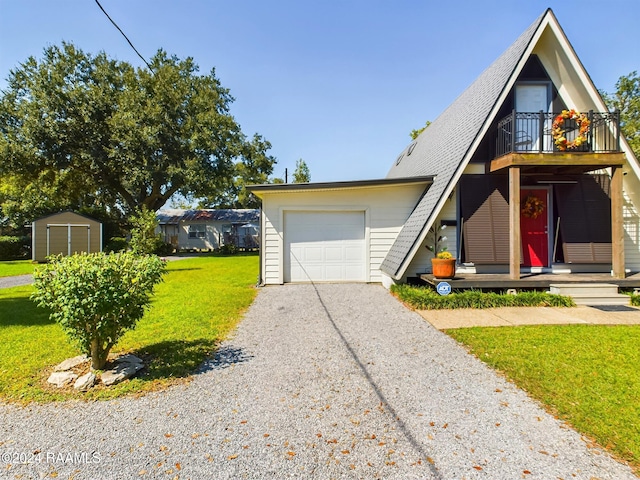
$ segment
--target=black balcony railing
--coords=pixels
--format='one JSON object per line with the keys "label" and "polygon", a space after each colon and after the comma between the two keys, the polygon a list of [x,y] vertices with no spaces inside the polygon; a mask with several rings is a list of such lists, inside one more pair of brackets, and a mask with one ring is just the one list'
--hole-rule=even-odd
{"label": "black balcony railing", "polygon": [[[620,151],[620,129],[619,112],[596,112],[590,111],[584,115],[590,121],[587,131],[582,134],[586,140],[576,147],[563,150],[557,146],[552,129],[553,122],[560,113],[548,113],[542,112],[534,113],[513,111],[510,115],[499,121],[497,126],[496,157],[515,152],[551,153],[574,152],[590,152],[607,153]],[[562,128],[565,132],[564,136],[570,144],[576,140],[580,134],[580,123],[573,119],[565,119]]]}

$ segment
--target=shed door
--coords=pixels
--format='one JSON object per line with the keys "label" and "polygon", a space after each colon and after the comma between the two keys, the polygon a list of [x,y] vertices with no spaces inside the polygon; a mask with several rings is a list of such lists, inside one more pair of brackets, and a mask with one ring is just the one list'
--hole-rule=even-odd
{"label": "shed door", "polygon": [[286,212],[284,219],[284,282],[345,281],[362,282],[366,281],[366,253],[364,212]]}
{"label": "shed door", "polygon": [[89,225],[79,224],[47,224],[48,234],[47,243],[47,255],[71,255],[77,253],[91,253],[90,243],[90,229]]}

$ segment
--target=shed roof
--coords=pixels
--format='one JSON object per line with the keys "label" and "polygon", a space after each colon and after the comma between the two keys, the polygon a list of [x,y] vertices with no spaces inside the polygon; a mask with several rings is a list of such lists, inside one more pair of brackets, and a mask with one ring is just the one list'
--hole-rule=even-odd
{"label": "shed roof", "polygon": [[72,210],[65,210],[62,211],[43,216],[32,221],[34,222],[38,222],[58,216],[68,214],[72,214],[90,221],[101,223],[100,221],[92,217],[82,214],[76,212]]}
{"label": "shed roof", "polygon": [[181,221],[199,221],[203,222],[212,221],[223,221],[231,223],[255,223],[259,221],[259,209],[165,209],[157,212],[157,217],[159,224],[177,224]]}

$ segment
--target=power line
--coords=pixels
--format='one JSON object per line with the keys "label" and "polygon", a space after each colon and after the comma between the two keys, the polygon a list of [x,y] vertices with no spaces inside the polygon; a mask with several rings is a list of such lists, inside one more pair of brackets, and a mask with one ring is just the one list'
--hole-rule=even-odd
{"label": "power line", "polygon": [[100,0],[95,0],[95,1],[104,14],[123,36],[135,52],[142,60],[153,73],[153,70],[151,66],[147,61],[138,51],[133,44],[122,30],[109,15],[102,6],[99,1]]}

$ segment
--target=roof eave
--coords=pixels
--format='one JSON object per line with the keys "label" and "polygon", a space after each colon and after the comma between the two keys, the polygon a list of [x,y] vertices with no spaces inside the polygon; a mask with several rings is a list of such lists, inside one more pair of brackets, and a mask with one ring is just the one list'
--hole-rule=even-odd
{"label": "roof eave", "polygon": [[247,185],[247,190],[253,193],[261,199],[264,194],[277,193],[285,193],[311,191],[330,190],[381,187],[401,185],[418,184],[431,184],[436,176],[428,175],[429,176],[407,177],[349,181],[327,182],[302,183],[282,184],[269,184]]}

